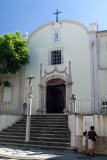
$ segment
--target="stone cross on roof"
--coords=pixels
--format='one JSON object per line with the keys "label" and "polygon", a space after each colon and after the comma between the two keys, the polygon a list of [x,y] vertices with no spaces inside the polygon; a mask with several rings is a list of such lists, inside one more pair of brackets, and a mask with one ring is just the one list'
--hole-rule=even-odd
{"label": "stone cross on roof", "polygon": [[58,14],[62,13],[57,11],[59,10],[57,8],[56,13],[52,13],[55,14],[56,14],[56,22],[58,22]]}

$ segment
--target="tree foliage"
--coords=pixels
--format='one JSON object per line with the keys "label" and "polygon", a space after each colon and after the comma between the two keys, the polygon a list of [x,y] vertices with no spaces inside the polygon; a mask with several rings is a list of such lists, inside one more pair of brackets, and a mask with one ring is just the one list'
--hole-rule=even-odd
{"label": "tree foliage", "polygon": [[19,72],[22,67],[23,66],[29,63],[29,57],[28,53],[29,51],[26,47],[27,45],[27,41],[22,39],[21,38],[21,34],[20,32],[16,32],[14,33],[6,33],[2,36],[0,36],[0,73],[4,74],[9,73],[14,74],[18,72]]}

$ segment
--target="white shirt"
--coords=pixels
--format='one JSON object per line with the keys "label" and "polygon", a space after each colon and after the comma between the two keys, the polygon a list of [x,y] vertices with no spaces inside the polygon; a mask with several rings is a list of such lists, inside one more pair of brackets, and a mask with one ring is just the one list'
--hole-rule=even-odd
{"label": "white shirt", "polygon": [[83,136],[83,140],[82,145],[86,145],[86,136]]}

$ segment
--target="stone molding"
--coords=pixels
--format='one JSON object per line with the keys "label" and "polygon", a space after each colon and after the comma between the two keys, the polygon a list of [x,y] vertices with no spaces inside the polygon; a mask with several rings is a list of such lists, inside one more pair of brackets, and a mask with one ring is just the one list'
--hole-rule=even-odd
{"label": "stone molding", "polygon": [[[28,41],[30,41],[30,40],[34,35],[36,33],[43,28],[47,26],[51,25],[52,30],[58,30],[62,27],[63,23],[69,23],[77,25],[84,29],[86,32],[89,32],[88,28],[83,24],[77,21],[69,20],[65,20],[67,19],[63,20],[60,20],[60,22],[54,22],[52,21],[42,25],[42,26],[39,27],[30,34],[28,38]],[[56,28],[52,27],[56,25],[54,24],[57,23],[59,24],[59,27]]]}
{"label": "stone molding", "polygon": [[56,23],[52,23],[51,26],[52,30],[56,31],[57,30],[61,29],[63,24],[61,23],[63,22],[54,22]]}
{"label": "stone molding", "polygon": [[[55,68],[50,72],[46,72],[48,71],[44,70],[44,77],[43,75],[42,80],[46,78],[47,75],[51,75],[55,72],[59,73],[60,74],[65,73],[66,77],[69,78],[69,76],[67,72],[67,67],[64,67],[66,68],[62,71],[60,71],[57,67],[56,65]],[[58,78],[58,77],[57,76],[57,78]]]}
{"label": "stone molding", "polygon": [[72,81],[72,77],[70,72],[71,72],[71,63],[69,60],[68,74],[67,72],[67,68],[66,66],[64,70],[59,70],[56,65],[53,70],[49,72],[45,70],[44,69],[44,74],[42,77],[42,68],[43,64],[40,64],[40,82],[38,86],[39,86],[40,93],[39,102],[40,106],[39,107],[38,112],[40,112],[40,114],[45,114],[46,112],[46,96],[47,92],[46,94],[47,88],[47,82],[50,80],[58,78],[63,80],[65,81],[66,89],[66,108],[64,109],[64,113],[67,114],[69,113],[70,99],[70,98],[72,95],[72,86],[73,82]]}

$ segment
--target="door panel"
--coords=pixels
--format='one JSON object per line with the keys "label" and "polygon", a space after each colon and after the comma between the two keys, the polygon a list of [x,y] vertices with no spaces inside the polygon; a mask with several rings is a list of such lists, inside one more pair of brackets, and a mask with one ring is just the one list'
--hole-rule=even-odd
{"label": "door panel", "polygon": [[54,86],[47,86],[47,106],[46,104],[47,108],[47,113],[63,113],[63,111],[65,107],[65,100],[66,94],[65,85],[58,85]]}

